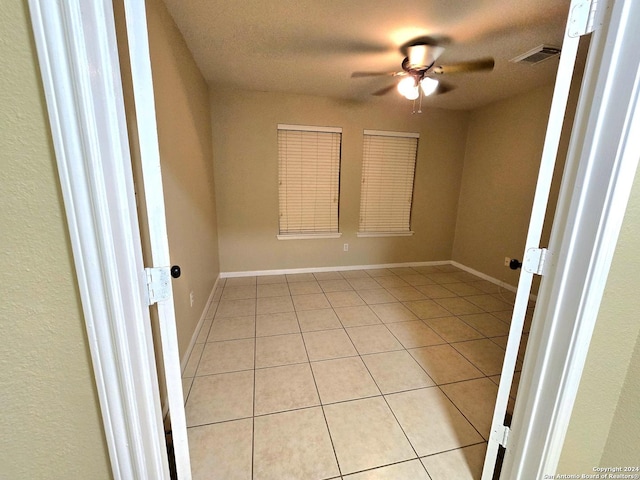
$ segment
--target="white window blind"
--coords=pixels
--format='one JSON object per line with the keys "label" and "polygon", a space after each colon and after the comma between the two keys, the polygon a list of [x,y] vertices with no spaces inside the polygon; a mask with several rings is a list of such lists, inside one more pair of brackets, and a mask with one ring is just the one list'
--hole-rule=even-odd
{"label": "white window blind", "polygon": [[278,125],[279,177],[279,238],[286,238],[292,236],[324,236],[338,233],[339,176],[341,149],[341,128],[313,127],[290,125]]}
{"label": "white window blind", "polygon": [[364,135],[362,181],[359,229],[359,236],[376,235],[411,235],[410,223],[415,167],[419,134],[365,130]]}

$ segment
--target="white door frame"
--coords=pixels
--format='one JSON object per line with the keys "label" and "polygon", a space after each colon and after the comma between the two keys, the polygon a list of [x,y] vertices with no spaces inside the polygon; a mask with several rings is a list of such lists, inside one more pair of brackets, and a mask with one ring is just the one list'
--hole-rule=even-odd
{"label": "white door frame", "polygon": [[90,351],[113,475],[116,480],[147,479],[170,480],[152,338],[146,281],[135,200],[112,4],[110,0],[28,0],[49,117]]}
{"label": "white door frame", "polygon": [[[110,0],[52,2],[48,0],[29,0],[30,9],[83,308],[110,458],[115,479],[168,478],[157,383],[152,349],[141,251],[129,156],[112,7]],[[555,251],[553,268],[541,285],[536,316],[553,320],[534,323],[514,414],[511,450],[505,460],[504,478],[537,478],[529,472],[553,472],[557,464],[598,309],[638,160],[638,130],[640,122],[638,64],[640,49],[630,30],[640,22],[640,5],[632,0],[615,0],[610,29],[605,21],[606,36],[590,54],[590,66],[585,73],[583,91],[590,94],[579,102],[575,131],[559,200],[550,249]],[[558,319],[576,318],[564,329]],[[562,367],[560,372],[549,366]]]}
{"label": "white door frame", "polygon": [[636,0],[610,0],[605,13],[603,24],[596,29],[592,37],[549,245],[552,260],[541,282],[515,406],[501,479],[536,479],[555,474],[567,430],[621,226],[640,157],[640,37],[636,31],[640,22],[640,3]]}
{"label": "white door frame", "polygon": [[[575,27],[572,23],[575,6],[582,3],[582,0],[572,0],[569,10],[549,115],[533,201],[523,253],[523,264],[520,272],[510,326],[495,404],[482,475],[482,480],[492,480],[500,445],[507,446],[511,425],[505,425],[505,417],[508,406],[530,295],[534,274],[539,274],[544,263],[542,253],[547,254],[548,250],[542,250],[540,244],[558,152],[574,71],[581,35],[572,34]],[[528,258],[535,259],[531,263]]]}

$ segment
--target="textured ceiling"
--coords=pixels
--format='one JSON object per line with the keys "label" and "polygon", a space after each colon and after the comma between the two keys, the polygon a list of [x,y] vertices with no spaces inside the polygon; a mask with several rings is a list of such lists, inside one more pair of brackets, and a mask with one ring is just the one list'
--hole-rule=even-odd
{"label": "textured ceiling", "polygon": [[398,71],[403,58],[397,47],[414,38],[426,35],[449,38],[446,49],[436,63],[444,64],[490,56],[495,58],[496,66],[492,72],[477,72],[447,76],[447,82],[456,87],[453,91],[426,99],[425,106],[455,109],[470,109],[553,82],[558,63],[557,57],[537,65],[513,64],[509,60],[541,44],[561,46],[569,4],[567,0],[243,0],[164,0],[209,85],[263,91],[272,91],[324,96],[349,101],[409,103],[394,90],[382,98],[370,94],[395,81],[392,77],[350,78],[353,71]]}

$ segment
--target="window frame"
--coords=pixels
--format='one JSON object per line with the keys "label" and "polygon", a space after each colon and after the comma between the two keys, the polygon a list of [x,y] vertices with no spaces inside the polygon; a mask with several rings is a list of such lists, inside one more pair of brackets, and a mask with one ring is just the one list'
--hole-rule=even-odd
{"label": "window frame", "polygon": [[[278,233],[276,236],[278,240],[320,239],[337,238],[341,237],[339,217],[340,203],[340,181],[342,154],[342,127],[334,127],[285,124],[277,124],[278,140]],[[327,133],[339,135],[338,144],[337,161],[330,157],[331,164],[327,169],[332,176],[334,174],[333,170],[335,167],[335,179],[331,178],[326,182],[331,192],[333,188],[336,196],[335,207],[335,211],[331,210],[328,214],[336,216],[329,221],[330,225],[335,222],[335,231],[330,230],[305,232],[301,231],[287,231],[283,232],[282,224],[283,210],[283,194],[282,190],[283,182],[283,172],[282,167],[284,159],[282,157],[280,134],[281,131],[287,131],[317,133]],[[335,152],[329,152],[330,156]]]}

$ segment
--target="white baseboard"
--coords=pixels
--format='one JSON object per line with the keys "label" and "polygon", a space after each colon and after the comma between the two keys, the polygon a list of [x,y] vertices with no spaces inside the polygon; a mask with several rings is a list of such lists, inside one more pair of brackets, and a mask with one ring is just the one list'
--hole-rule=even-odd
{"label": "white baseboard", "polygon": [[[452,265],[497,285],[512,292],[516,292],[517,288],[500,280],[452,260],[444,260],[442,261],[411,262],[387,264],[367,265],[338,266],[330,267],[316,267],[288,269],[248,271],[234,272],[221,272],[219,278],[234,278],[252,276],[259,276],[323,272],[359,270],[386,268],[395,268],[425,266]],[[532,301],[536,300],[536,295],[529,294]]]}
{"label": "white baseboard", "polygon": [[355,265],[327,267],[316,267],[289,269],[270,270],[231,272],[220,272],[220,278],[232,278],[252,276],[280,275],[287,274],[294,274],[320,272],[342,271],[361,270],[369,269],[392,268],[423,266],[429,266],[446,265],[451,264],[451,261],[430,261],[426,262],[412,262],[385,264],[369,265]]}
{"label": "white baseboard", "polygon": [[[500,280],[485,274],[481,272],[459,263],[455,261],[449,261],[450,264],[465,271],[481,278],[497,285],[505,289],[515,293],[517,291],[517,287],[506,283]],[[536,301],[537,297],[536,295],[530,294],[529,297],[531,301]]]}
{"label": "white baseboard", "polygon": [[[218,275],[204,308],[199,321],[195,329],[189,344],[181,360],[181,374],[183,374],[200,332],[200,331],[208,317],[207,314],[209,310],[210,306],[213,301],[214,295],[222,276]],[[167,398],[162,398],[162,414],[163,418],[166,418],[168,411],[168,407]]]}
{"label": "white baseboard", "polygon": [[[343,271],[375,269],[386,268],[394,268],[426,266],[452,265],[458,268],[497,285],[509,291],[516,292],[517,288],[502,281],[452,260],[446,260],[442,261],[412,262],[385,264],[324,267],[316,267],[289,269],[267,270],[232,272],[221,272],[217,277],[199,321],[192,336],[190,343],[181,360],[181,372],[184,372],[190,356],[198,338],[200,331],[208,318],[208,312],[221,279],[254,276],[279,275],[320,272]],[[168,409],[165,399],[163,402],[163,416],[166,416]],[[535,302],[536,296],[530,294],[530,298]]]}
{"label": "white baseboard", "polygon": [[455,261],[450,261],[450,264],[465,271],[481,278],[495,284],[512,292],[516,292],[517,288],[500,280],[485,274],[481,272],[459,263]]}
{"label": "white baseboard", "polygon": [[195,329],[191,339],[189,345],[184,354],[181,361],[181,371],[183,374],[191,354],[201,330],[208,317],[208,312],[212,302],[214,298],[215,293],[221,278],[220,273],[217,277],[204,308],[199,321]]}

